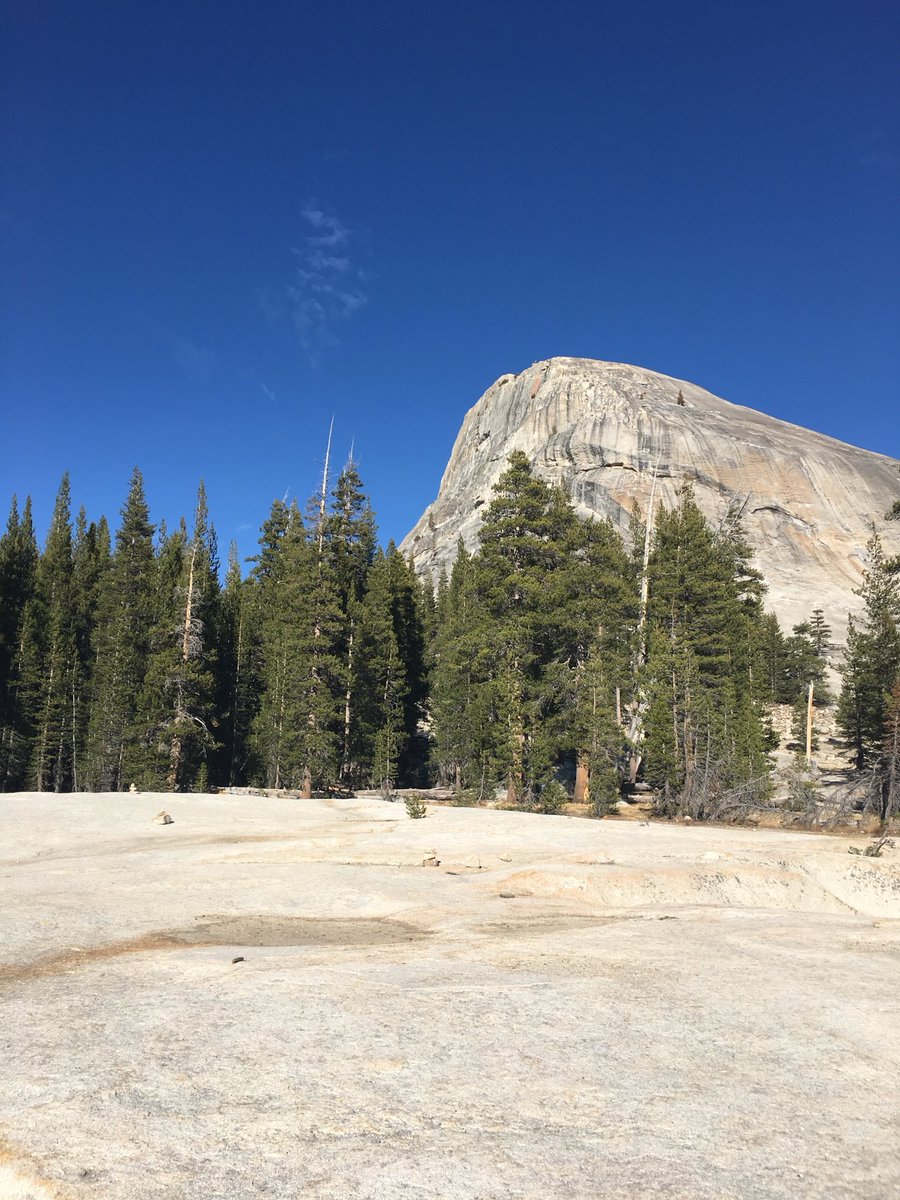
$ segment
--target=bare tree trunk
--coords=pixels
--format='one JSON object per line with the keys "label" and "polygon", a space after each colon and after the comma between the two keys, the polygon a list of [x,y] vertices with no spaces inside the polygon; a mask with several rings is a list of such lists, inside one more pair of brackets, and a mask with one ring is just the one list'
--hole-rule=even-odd
{"label": "bare tree trunk", "polygon": [[577,803],[586,803],[588,796],[588,788],[590,764],[588,752],[583,751],[578,754],[576,762],[576,774],[573,801]]}
{"label": "bare tree trunk", "polygon": [[286,651],[282,650],[282,653],[278,678],[278,713],[276,723],[276,733],[275,756],[273,779],[273,785],[277,790],[281,785],[281,753],[285,708]]}
{"label": "bare tree trunk", "polygon": [[[329,466],[334,418],[332,417],[328,438],[318,507],[317,550],[317,567],[319,576],[321,580],[323,564]],[[321,611],[317,607],[314,628],[313,664],[311,670],[313,684],[310,694],[311,698],[318,696],[320,674],[318,662],[319,656],[319,644],[322,636]],[[312,764],[308,757],[303,769],[300,790],[301,798],[309,799],[312,795]],[[318,730],[318,718],[315,710],[312,706],[307,716],[307,724],[314,738]]]}
{"label": "bare tree trunk", "polygon": [[173,735],[170,748],[170,767],[167,782],[170,792],[177,789],[183,753],[183,736],[179,731],[179,724],[185,716],[183,684],[183,675],[184,669],[190,658],[194,595],[194,573],[197,549],[197,540],[194,536],[191,552],[181,651],[181,677],[176,688],[176,706],[175,711],[176,731]]}
{"label": "bare tree trunk", "polygon": [[349,619],[349,630],[347,656],[347,687],[345,691],[343,741],[341,771],[341,778],[347,786],[350,781],[350,759],[352,700],[352,676],[354,649],[354,620],[352,615]]}
{"label": "bare tree trunk", "polygon": [[[653,514],[659,457],[653,471],[646,524],[642,565],[638,630],[638,654],[637,665],[638,669],[646,663],[647,655],[647,616],[649,596],[649,562],[652,542]],[[627,778],[630,784],[634,785],[642,759],[640,748],[644,735],[644,715],[647,705],[647,700],[641,689],[637,689],[628,737],[632,747]]]}
{"label": "bare tree trunk", "polygon": [[812,760],[813,714],[814,684],[812,681],[809,683],[807,707],[806,740],[806,760],[809,765]]}
{"label": "bare tree trunk", "polygon": [[40,734],[37,761],[36,790],[41,793],[44,789],[44,765],[49,728],[49,710],[55,671],[55,657],[51,659],[50,672],[45,691],[46,700],[45,701]]}
{"label": "bare tree trunk", "polygon": [[239,619],[234,683],[232,693],[231,749],[231,758],[229,766],[229,785],[233,785],[235,781],[236,750],[237,736],[237,712],[239,699],[242,668],[242,657],[244,618],[244,605],[241,601]]}
{"label": "bare tree trunk", "polygon": [[72,753],[72,791],[78,791],[78,783],[77,755],[76,734],[76,705],[75,674],[73,670],[72,677],[71,695],[72,703],[71,713],[72,721],[71,727]]}
{"label": "bare tree trunk", "polygon": [[507,791],[507,802],[512,805],[517,803],[522,793],[524,769],[524,755],[525,733],[522,727],[521,682],[519,675],[519,663],[517,658],[513,664],[511,678],[509,723],[511,760]]}

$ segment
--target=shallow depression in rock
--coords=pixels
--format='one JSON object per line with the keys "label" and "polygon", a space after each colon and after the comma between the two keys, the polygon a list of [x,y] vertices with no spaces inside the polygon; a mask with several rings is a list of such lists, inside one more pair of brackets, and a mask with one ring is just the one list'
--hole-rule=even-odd
{"label": "shallow depression in rock", "polygon": [[228,945],[262,947],[345,945],[354,946],[401,944],[428,936],[427,932],[416,926],[396,920],[364,918],[315,918],[258,914],[242,916],[229,915],[204,917],[191,930],[173,931],[170,935],[173,941],[189,945]]}

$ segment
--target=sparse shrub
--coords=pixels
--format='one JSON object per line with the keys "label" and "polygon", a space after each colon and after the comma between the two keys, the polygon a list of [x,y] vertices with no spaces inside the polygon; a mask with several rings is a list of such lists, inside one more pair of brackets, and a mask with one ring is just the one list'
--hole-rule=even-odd
{"label": "sparse shrub", "polygon": [[614,811],[616,803],[621,799],[621,792],[618,775],[614,767],[603,766],[591,772],[590,787],[590,800],[594,815],[600,818]]}
{"label": "sparse shrub", "polygon": [[460,789],[454,793],[451,803],[456,807],[474,807],[478,805],[480,801],[479,792],[473,788],[466,788]]}
{"label": "sparse shrub", "polygon": [[406,797],[404,802],[408,816],[412,819],[424,819],[427,815],[427,807],[422,797],[417,794],[413,794]]}
{"label": "sparse shrub", "polygon": [[788,811],[813,816],[817,813],[822,798],[818,785],[819,772],[811,765],[806,763],[805,759],[798,757],[786,773],[788,800],[785,806]]}
{"label": "sparse shrub", "polygon": [[569,800],[565,787],[557,781],[553,780],[542,786],[539,792],[535,795],[531,807],[537,812],[550,815],[558,814]]}
{"label": "sparse shrub", "polygon": [[882,837],[872,841],[869,845],[861,849],[858,847],[850,847],[848,852],[852,854],[876,858],[882,856],[882,850],[886,847],[893,850],[895,844],[893,840],[887,837]]}

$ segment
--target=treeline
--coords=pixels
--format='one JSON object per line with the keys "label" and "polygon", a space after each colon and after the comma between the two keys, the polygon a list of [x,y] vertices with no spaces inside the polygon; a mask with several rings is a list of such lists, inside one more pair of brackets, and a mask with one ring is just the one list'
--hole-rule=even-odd
{"label": "treeline", "polygon": [[[114,540],[105,520],[72,519],[68,478],[62,481],[43,552],[38,550],[28,502],[19,513],[15,500],[0,545],[0,785],[6,790],[183,790],[249,784],[313,791],[444,783],[476,798],[505,787],[508,802],[551,810],[570,794],[603,812],[625,787],[643,779],[653,785],[660,811],[722,816],[767,794],[775,739],[768,716],[772,702],[797,704],[799,721],[811,681],[819,704],[832,700],[823,684],[830,633],[821,610],[786,637],[763,606],[764,586],[734,512],[713,529],[684,487],[674,508],[653,513],[649,531],[635,513],[627,544],[610,523],[580,519],[564,493],[541,482],[522,453],[512,455],[485,511],[477,553],[460,546],[450,577],[423,581],[393,545],[379,549],[374,515],[353,462],[306,509],[276,500],[261,528],[258,552],[244,576],[232,546],[223,583],[202,483],[192,521],[171,531],[151,524],[140,474],[135,471]],[[900,710],[887,696],[900,669],[887,630],[900,624],[895,577],[871,546],[867,589],[882,589],[851,632],[848,677],[839,709],[860,766],[875,762],[884,777],[889,722]]]}

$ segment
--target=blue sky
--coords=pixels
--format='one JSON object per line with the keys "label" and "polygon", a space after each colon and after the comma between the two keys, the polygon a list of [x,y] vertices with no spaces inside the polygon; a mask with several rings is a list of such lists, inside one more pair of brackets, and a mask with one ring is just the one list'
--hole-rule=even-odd
{"label": "blue sky", "polygon": [[143,468],[154,520],[190,511],[199,477],[204,476],[223,551],[233,536],[248,555],[273,497],[289,493],[303,500],[315,488],[332,413],[338,461],[353,444],[385,538],[402,538],[434,495],[463,414],[495,377],[557,354],[627,361],[688,379],[736,402],[900,458],[900,9],[893,3],[647,3],[471,4],[243,2],[8,2],[0,26],[0,404],[0,502],[32,492],[42,530],[62,471],[71,469],[75,501],[116,518],[135,462]]}

